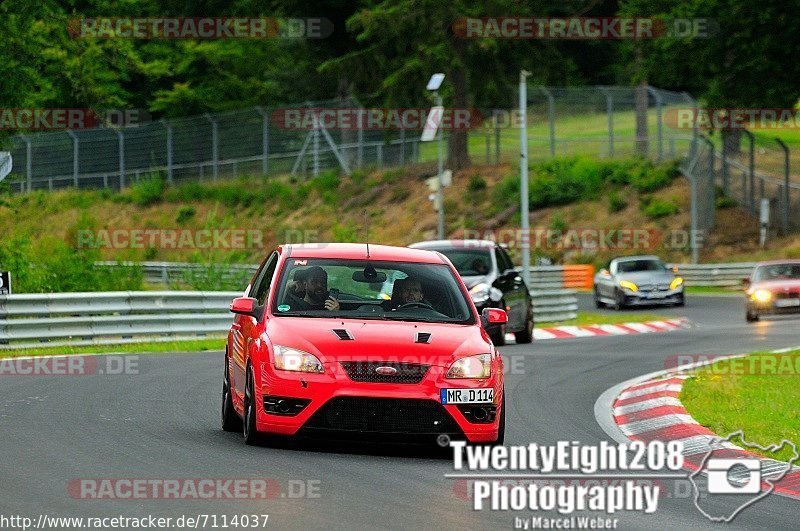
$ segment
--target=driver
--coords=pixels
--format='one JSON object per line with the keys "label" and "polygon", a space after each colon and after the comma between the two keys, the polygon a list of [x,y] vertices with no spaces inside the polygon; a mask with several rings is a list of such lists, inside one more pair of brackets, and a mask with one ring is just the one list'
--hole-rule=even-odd
{"label": "driver", "polygon": [[392,296],[390,303],[390,309],[394,310],[402,306],[414,303],[421,303],[430,307],[430,303],[425,300],[421,282],[413,277],[409,277],[405,279],[399,279],[394,282]]}

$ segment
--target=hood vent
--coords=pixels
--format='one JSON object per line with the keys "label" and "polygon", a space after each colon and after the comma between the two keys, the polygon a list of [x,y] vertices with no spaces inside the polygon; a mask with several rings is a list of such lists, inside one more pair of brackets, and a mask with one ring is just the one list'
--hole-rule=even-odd
{"label": "hood vent", "polygon": [[340,340],[354,340],[353,336],[348,330],[344,329],[333,329],[333,331],[337,336]]}
{"label": "hood vent", "polygon": [[421,343],[426,344],[430,343],[431,338],[432,334],[431,333],[423,332],[417,332],[415,342],[417,343]]}

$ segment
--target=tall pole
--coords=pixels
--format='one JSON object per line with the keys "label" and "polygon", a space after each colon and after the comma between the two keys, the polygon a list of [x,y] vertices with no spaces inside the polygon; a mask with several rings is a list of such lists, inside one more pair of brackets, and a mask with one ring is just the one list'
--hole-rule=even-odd
{"label": "tall pole", "polygon": [[[438,135],[438,186],[437,193],[438,215],[438,239],[443,240],[445,237],[445,220],[443,196],[443,170],[444,160],[443,139],[442,124],[444,111],[442,110],[442,115],[437,133]],[[435,94],[438,108],[443,108],[442,98],[437,91]]]}
{"label": "tall pole", "polygon": [[526,78],[530,73],[521,69],[519,79],[520,138],[520,182],[521,226],[521,246],[523,279],[526,285],[530,287],[530,226],[529,222],[528,161],[527,116],[527,85]]}

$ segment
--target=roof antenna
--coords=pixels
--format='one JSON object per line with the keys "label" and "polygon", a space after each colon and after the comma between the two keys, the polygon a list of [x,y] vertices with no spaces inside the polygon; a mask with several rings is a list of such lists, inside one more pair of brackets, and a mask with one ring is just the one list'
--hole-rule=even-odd
{"label": "roof antenna", "polygon": [[365,234],[366,245],[366,249],[367,259],[371,258],[370,257],[369,250],[369,218],[368,211],[365,209],[364,213],[365,217],[365,228],[366,236]]}

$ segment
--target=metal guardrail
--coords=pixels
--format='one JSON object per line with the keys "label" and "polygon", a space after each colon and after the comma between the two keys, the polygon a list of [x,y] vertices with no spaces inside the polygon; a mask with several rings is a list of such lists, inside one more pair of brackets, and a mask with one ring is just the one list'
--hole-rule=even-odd
{"label": "metal guardrail", "polygon": [[208,271],[210,267],[214,268],[215,273],[223,276],[227,279],[242,280],[246,284],[257,270],[258,265],[224,264],[217,266],[212,266],[200,264],[177,262],[132,262],[98,261],[94,265],[101,267],[133,266],[140,267],[144,278],[147,283],[169,286],[177,282],[185,281],[188,275]]}
{"label": "metal guardrail", "polygon": [[[228,308],[231,300],[241,292],[177,292],[120,292],[33,294],[14,294],[0,297],[0,343],[6,348],[45,344],[49,341],[60,340],[62,344],[118,341],[122,342],[151,341],[155,338],[195,336],[226,333],[230,326],[231,318]],[[532,291],[535,319],[540,322],[557,321],[575,318],[577,314],[576,290],[556,290]]]}
{"label": "metal guardrail", "polygon": [[550,322],[570,320],[576,318],[578,309],[577,291],[573,289],[551,289],[543,290],[535,289],[531,291],[535,322]]}
{"label": "metal guardrail", "polygon": [[81,342],[115,338],[148,340],[154,336],[188,335],[193,336],[224,333],[230,326],[231,318],[228,308],[231,300],[241,292],[102,292],[97,293],[19,294],[0,297],[0,341],[14,347],[16,341],[35,340],[65,340]]}
{"label": "metal guardrail", "polygon": [[683,277],[687,286],[705,286],[734,287],[742,285],[742,280],[750,275],[756,264],[755,262],[748,262],[744,263],[695,264],[672,264],[678,267],[678,274]]}

